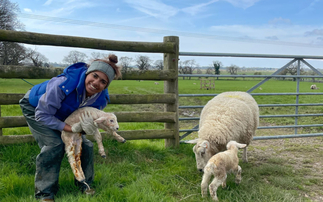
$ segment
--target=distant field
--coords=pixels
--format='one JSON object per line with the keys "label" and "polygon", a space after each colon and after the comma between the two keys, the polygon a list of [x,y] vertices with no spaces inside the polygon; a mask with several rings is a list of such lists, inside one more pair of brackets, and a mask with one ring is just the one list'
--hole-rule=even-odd
{"label": "distant field", "polygon": [[[262,78],[235,79],[229,78],[223,78],[215,79],[215,89],[208,90],[204,89],[200,90],[200,82],[196,76],[190,79],[186,78],[179,78],[179,94],[216,94],[227,91],[247,91],[262,80]],[[163,93],[163,81],[158,81],[159,85],[153,84],[157,81],[145,81],[119,80],[111,83],[109,90],[109,94],[146,94]],[[266,82],[251,93],[296,93],[296,82],[291,81],[275,80],[272,79]],[[0,79],[0,93],[24,93],[33,86],[20,79]],[[163,105],[117,105],[109,104],[105,110],[110,111],[163,111]],[[253,96],[259,104],[295,104],[296,100],[296,96]],[[121,123],[120,130],[144,129],[142,128],[150,129],[163,128],[163,123]],[[295,107],[267,107],[265,108],[260,108],[260,115],[295,114]],[[179,106],[195,105],[205,105],[212,97],[208,96],[206,97],[180,97],[179,102]],[[281,118],[261,119],[261,125],[293,125],[295,121],[294,117]],[[2,106],[2,116],[17,116],[22,115],[19,106]],[[322,95],[309,95],[305,96],[299,96],[299,103],[321,103],[323,99]],[[298,124],[306,124],[323,123],[323,117],[299,117]],[[298,107],[298,114],[313,113],[321,113],[323,110],[322,106],[316,107]],[[185,117],[185,114],[193,114],[195,117],[199,115],[201,109],[180,109],[180,117]],[[24,133],[28,132],[28,128],[9,128],[11,129],[3,129],[5,135],[12,134],[19,134],[19,130],[22,129]],[[188,129],[197,125],[198,121],[182,121],[180,124],[181,129]],[[309,87],[313,83],[307,82],[300,82],[299,92],[312,92]],[[315,132],[322,129],[319,127],[299,129],[305,132]],[[36,80],[30,79],[26,81],[32,84],[37,84],[45,80]],[[323,88],[323,84],[317,82],[316,85],[321,88],[314,92],[321,92]]]}

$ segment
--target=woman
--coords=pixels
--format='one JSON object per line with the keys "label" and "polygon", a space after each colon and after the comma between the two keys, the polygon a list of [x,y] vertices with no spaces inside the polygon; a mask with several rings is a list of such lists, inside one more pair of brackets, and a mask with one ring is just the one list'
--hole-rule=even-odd
{"label": "woman", "polygon": [[[35,190],[35,197],[44,201],[54,201],[54,196],[58,190],[58,181],[61,162],[64,156],[64,145],[61,138],[61,131],[78,132],[76,128],[65,123],[64,120],[72,113],[79,108],[89,106],[97,108],[101,110],[105,108],[109,100],[108,87],[113,79],[121,78],[121,66],[117,66],[118,58],[114,55],[109,55],[107,59],[93,61],[90,66],[82,62],[73,64],[65,69],[63,73],[49,80],[35,86],[30,90],[26,94],[19,102],[31,132],[38,144],[41,150],[36,159]],[[85,138],[83,134],[82,152],[81,161],[87,184],[91,185],[94,178],[93,149],[93,143]],[[82,122],[82,127],[85,132],[94,130],[93,119],[88,117]],[[76,181],[76,185],[79,186],[82,192],[86,192],[86,187],[82,184]]]}

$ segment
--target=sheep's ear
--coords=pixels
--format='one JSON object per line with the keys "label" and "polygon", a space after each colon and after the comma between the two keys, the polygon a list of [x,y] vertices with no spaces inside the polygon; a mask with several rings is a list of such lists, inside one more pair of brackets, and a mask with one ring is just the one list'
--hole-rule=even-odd
{"label": "sheep's ear", "polygon": [[207,141],[203,141],[200,145],[201,147],[206,148],[206,149],[210,147],[209,142]]}
{"label": "sheep's ear", "polygon": [[192,144],[196,144],[199,140],[199,138],[193,140],[189,140],[183,141],[183,143]]}

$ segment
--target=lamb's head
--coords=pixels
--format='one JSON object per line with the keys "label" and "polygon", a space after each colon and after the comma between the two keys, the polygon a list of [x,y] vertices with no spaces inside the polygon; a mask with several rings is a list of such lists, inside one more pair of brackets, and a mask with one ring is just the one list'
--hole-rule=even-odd
{"label": "lamb's head", "polygon": [[213,156],[211,151],[210,144],[207,140],[199,140],[195,146],[193,147],[193,151],[195,154],[196,162],[197,166],[197,170],[201,172],[204,172],[204,168],[206,165],[209,159]]}
{"label": "lamb's head", "polygon": [[104,115],[99,118],[95,120],[94,119],[94,123],[96,123],[97,127],[106,131],[116,132],[119,128],[118,122],[117,121],[117,117],[112,113],[105,113]]}

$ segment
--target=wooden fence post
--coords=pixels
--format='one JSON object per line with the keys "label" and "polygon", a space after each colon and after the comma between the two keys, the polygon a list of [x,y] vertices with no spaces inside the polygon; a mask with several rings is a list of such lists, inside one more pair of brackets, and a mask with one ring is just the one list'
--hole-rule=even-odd
{"label": "wooden fence post", "polygon": [[[176,98],[174,103],[170,104],[165,104],[164,112],[176,112],[176,122],[174,123],[165,123],[165,129],[170,129],[174,130],[174,137],[170,139],[165,139],[165,147],[178,147],[179,145],[179,133],[178,112],[178,77],[177,75],[176,78],[171,80],[166,80],[164,83],[164,93],[172,93],[176,95]],[[179,48],[179,37],[173,36],[166,36],[168,37],[164,37],[163,43],[170,42],[176,43],[175,44],[175,48],[174,53],[164,53],[164,70],[175,70],[176,74],[178,75],[178,70]]]}

